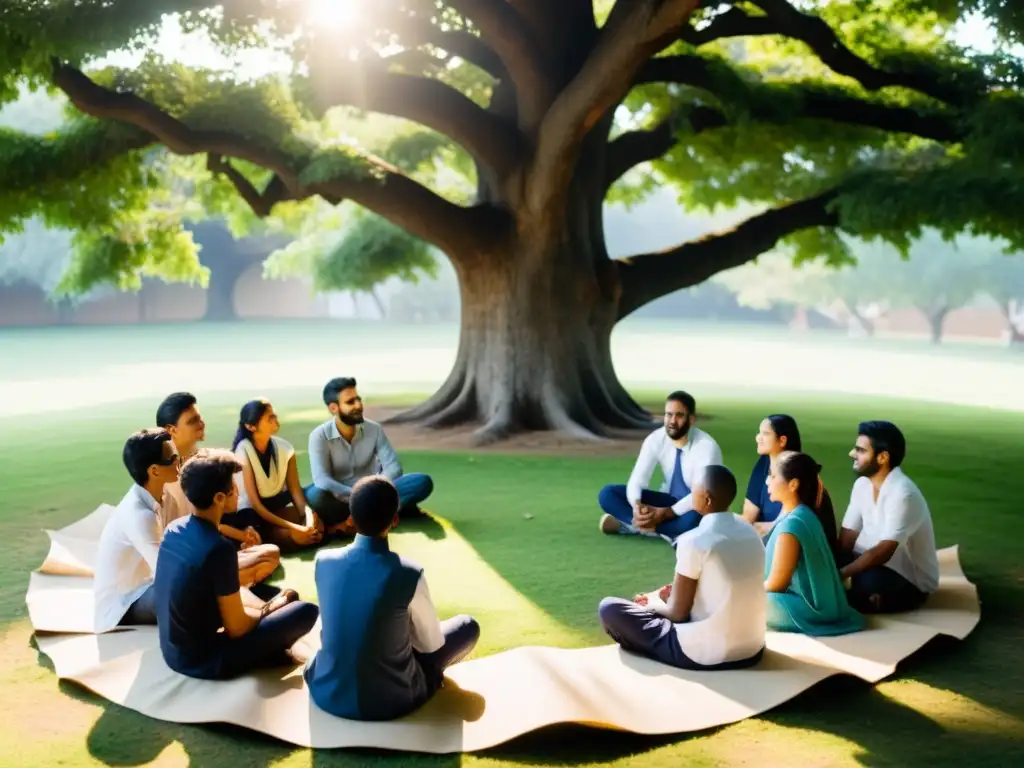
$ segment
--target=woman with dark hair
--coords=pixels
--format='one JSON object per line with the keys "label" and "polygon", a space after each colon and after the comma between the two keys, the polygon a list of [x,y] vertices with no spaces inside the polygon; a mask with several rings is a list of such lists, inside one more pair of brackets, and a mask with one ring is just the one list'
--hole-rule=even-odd
{"label": "woman with dark hair", "polygon": [[836,562],[838,548],[835,518],[831,500],[819,477],[821,468],[808,454],[786,451],[772,459],[767,484],[771,499],[780,503],[783,512],[766,542],[765,585],[767,596],[767,624],[769,629],[818,636],[840,635],[858,631],[864,627],[865,618],[848,604]]}
{"label": "woman with dark hair", "polygon": [[755,439],[759,459],[754,466],[748,482],[742,515],[745,520],[753,525],[761,536],[765,537],[778,518],[782,509],[781,504],[771,500],[766,486],[771,460],[785,450],[798,452],[802,450],[801,436],[795,418],[785,414],[775,414],[767,417],[762,421]]}
{"label": "woman with dark hair", "polygon": [[239,485],[238,512],[225,516],[221,524],[243,530],[252,526],[260,536],[283,548],[300,548],[318,545],[323,538],[323,527],[316,514],[307,504],[299,479],[294,449],[290,443],[275,436],[280,427],[279,420],[270,402],[264,399],[256,399],[245,404],[241,410],[237,429],[232,448],[243,468],[236,481]]}

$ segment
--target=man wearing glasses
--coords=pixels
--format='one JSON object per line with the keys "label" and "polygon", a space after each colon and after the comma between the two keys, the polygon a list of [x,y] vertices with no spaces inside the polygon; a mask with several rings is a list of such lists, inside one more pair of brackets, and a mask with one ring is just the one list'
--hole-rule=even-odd
{"label": "man wearing glasses", "polygon": [[165,486],[179,479],[180,457],[170,434],[164,429],[147,429],[132,434],[125,443],[122,455],[123,463],[134,482],[105,525],[98,546],[94,578],[94,632],[106,632],[120,625],[156,624],[153,582],[162,531],[159,512]]}

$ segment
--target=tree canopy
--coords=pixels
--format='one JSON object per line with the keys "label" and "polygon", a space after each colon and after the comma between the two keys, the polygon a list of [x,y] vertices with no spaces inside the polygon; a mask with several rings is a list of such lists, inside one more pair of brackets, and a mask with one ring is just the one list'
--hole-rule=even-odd
{"label": "tree canopy", "polygon": [[[637,425],[647,418],[616,381],[607,340],[614,322],[664,294],[702,282],[784,242],[800,261],[850,262],[845,236],[885,240],[904,249],[928,227],[949,239],[960,232],[1024,245],[1020,154],[1024,137],[1021,60],[1012,52],[1024,33],[1024,10],[1002,0],[747,0],[720,3],[695,0],[186,0],[8,0],[0,10],[0,99],[10,100],[26,85],[65,93],[73,119],[53,135],[0,131],[0,231],[38,215],[49,225],[76,230],[78,284],[150,269],[184,275],[196,264],[167,175],[190,179],[189,202],[242,223],[268,217],[294,227],[317,207],[350,201],[449,255],[461,282],[464,349],[449,381],[419,414],[446,423],[468,417],[486,419],[484,438],[530,424],[600,433],[603,424]],[[672,185],[686,210],[742,206],[752,214],[731,228],[662,250],[610,260],[602,233],[601,204],[607,196],[632,202],[660,184]],[[391,116],[419,126],[374,151],[347,131],[351,109]],[[987,50],[972,50],[956,33],[968,17],[988,23]]]}

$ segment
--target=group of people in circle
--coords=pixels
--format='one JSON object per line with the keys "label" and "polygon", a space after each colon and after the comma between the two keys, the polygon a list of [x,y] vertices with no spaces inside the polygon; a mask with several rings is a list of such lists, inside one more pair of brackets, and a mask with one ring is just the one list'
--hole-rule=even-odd
{"label": "group of people in circle", "polygon": [[[206,429],[194,394],[172,393],[158,406],[155,427],[134,432],[123,446],[122,460],[134,483],[106,522],[99,541],[94,579],[94,631],[103,634],[119,626],[156,624],[163,661],[176,672],[199,679],[222,680],[265,667],[300,663],[313,702],[328,713],[355,720],[391,720],[417,709],[442,686],[445,668],[468,655],[479,641],[480,625],[469,615],[439,620],[422,566],[389,550],[388,535],[401,520],[423,515],[418,506],[434,489],[429,475],[406,473],[381,424],[366,419],[355,379],[342,377],[327,382],[321,395],[331,417],[310,432],[308,446],[313,483],[301,485],[294,447],[277,435],[281,422],[271,403],[258,398],[243,405],[231,450],[200,448]],[[788,416],[769,416],[756,438],[760,457],[751,475],[742,514],[729,513],[738,489],[714,439],[694,425],[695,401],[685,391],[667,397],[663,427],[648,435],[627,484],[606,486],[599,495],[605,534],[660,536],[676,548],[674,580],[656,593],[628,600],[607,597],[598,608],[602,626],[623,648],[687,669],[749,667],[763,655],[766,628],[827,636],[862,629],[866,612],[910,610],[938,586],[938,567],[929,511],[920,492],[900,468],[906,450],[902,433],[889,422],[863,422],[851,454],[858,479],[840,533],[816,462],[802,452],[797,424]],[[283,552],[319,546],[341,536],[348,546],[319,549],[313,563],[319,606],[302,600],[294,589],[266,585]],[[320,646],[307,655],[296,644],[320,621]],[[668,479],[661,491],[645,488],[658,465]]]}
{"label": "group of people in circle", "polygon": [[[685,669],[726,669],[752,666],[762,658],[767,630],[829,636],[857,632],[866,626],[865,614],[904,612],[920,607],[939,586],[939,566],[930,511],[921,492],[902,469],[907,443],[899,427],[888,421],[861,421],[850,454],[856,479],[841,526],[837,526],[832,499],[820,478],[821,465],[804,452],[797,422],[787,414],[770,415],[762,421],[755,439],[759,457],[750,475],[741,514],[730,512],[738,491],[736,478],[725,465],[717,441],[693,423],[697,405],[690,394],[678,390],[667,397],[663,426],[646,437],[627,484],[605,486],[599,494],[600,529],[604,534],[649,536],[669,541],[677,553],[674,579],[655,593],[638,595],[632,600],[610,597],[601,602],[598,615],[607,634],[626,649]],[[657,466],[667,480],[659,491],[646,488]]]}

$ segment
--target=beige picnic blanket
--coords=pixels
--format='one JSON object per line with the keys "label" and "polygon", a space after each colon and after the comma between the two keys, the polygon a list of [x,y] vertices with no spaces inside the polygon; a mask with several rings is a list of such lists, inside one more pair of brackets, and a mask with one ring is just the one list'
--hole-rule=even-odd
{"label": "beige picnic blanket", "polygon": [[[964,639],[980,621],[980,607],[976,589],[963,575],[956,546],[940,551],[941,578],[939,591],[919,611],[871,619],[865,631],[829,639],[769,631],[765,659],[755,668],[737,671],[687,672],[621,651],[616,644],[576,650],[526,646],[458,664],[448,670],[445,688],[423,708],[401,720],[384,723],[353,722],[328,715],[313,705],[299,669],[267,670],[226,682],[199,681],[173,673],[162,661],[155,628],[145,627],[98,635],[80,634],[91,616],[91,566],[99,531],[112,508],[102,507],[88,517],[51,535],[51,550],[39,573],[33,573],[26,600],[35,629],[59,634],[39,634],[39,649],[52,659],[58,677],[73,680],[113,702],[158,719],[181,723],[230,722],[302,747],[365,747],[429,753],[469,752],[489,748],[539,728],[560,723],[576,723],[648,734],[691,732],[731,723],[776,707],[833,674],[851,674],[874,684],[894,671],[897,664],[940,633]],[[317,626],[301,643],[316,648],[320,634]]]}

